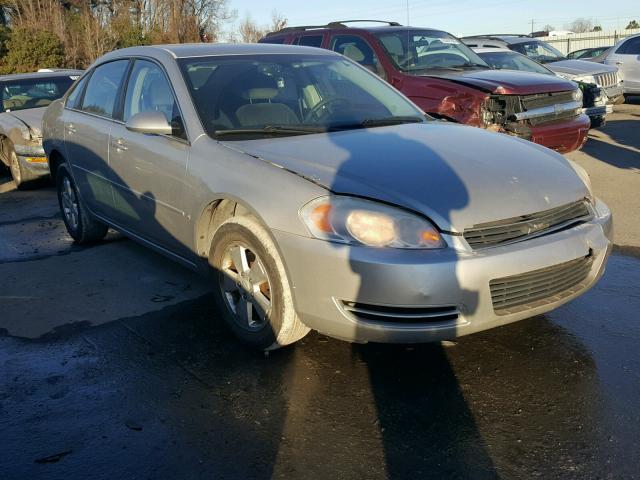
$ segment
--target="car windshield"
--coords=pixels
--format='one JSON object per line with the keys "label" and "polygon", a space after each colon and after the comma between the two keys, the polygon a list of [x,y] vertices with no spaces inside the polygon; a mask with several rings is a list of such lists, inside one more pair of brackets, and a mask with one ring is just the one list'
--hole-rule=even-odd
{"label": "car windshield", "polygon": [[401,30],[397,31],[387,31],[375,33],[377,37],[393,62],[401,70],[408,73],[419,73],[428,70],[458,70],[480,68],[489,68],[487,64],[475,53],[468,47],[451,35],[445,32],[434,30]]}
{"label": "car windshield", "polygon": [[243,137],[280,136],[294,135],[426,121],[424,114],[388,84],[353,62],[336,55],[287,55],[219,56],[180,59],[179,62],[196,108],[207,133],[217,138],[238,139]]}
{"label": "car windshield", "polygon": [[511,49],[520,53],[538,62],[543,63],[566,60],[566,57],[558,50],[546,43],[539,41],[532,41],[530,42],[526,42],[514,44],[510,46]]}
{"label": "car windshield", "polygon": [[55,100],[63,96],[77,77],[75,76],[63,75],[65,76],[26,79],[2,82],[2,97],[3,107],[5,111],[13,111],[34,108],[45,107]]}
{"label": "car windshield", "polygon": [[494,50],[496,51],[484,52],[479,52],[478,55],[487,63],[492,67],[498,69],[502,69],[524,71],[545,74],[554,75],[553,72],[542,65],[521,54],[507,50]]}

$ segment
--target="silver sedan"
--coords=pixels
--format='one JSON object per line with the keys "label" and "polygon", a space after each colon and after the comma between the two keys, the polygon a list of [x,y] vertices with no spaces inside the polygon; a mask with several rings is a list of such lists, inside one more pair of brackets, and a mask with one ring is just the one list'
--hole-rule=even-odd
{"label": "silver sedan", "polygon": [[610,210],[592,194],[585,170],[550,150],[503,134],[432,120],[392,87],[350,60],[326,50],[280,45],[202,45],[147,46],[115,51],[99,59],[64,98],[50,105],[44,117],[44,147],[55,176],[63,217],[70,235],[79,243],[101,240],[109,226],[185,265],[212,274],[212,286],[223,318],[242,341],[267,350],[295,342],[312,329],[352,342],[428,342],[469,334],[547,312],[585,292],[602,274],[611,245],[612,227]]}

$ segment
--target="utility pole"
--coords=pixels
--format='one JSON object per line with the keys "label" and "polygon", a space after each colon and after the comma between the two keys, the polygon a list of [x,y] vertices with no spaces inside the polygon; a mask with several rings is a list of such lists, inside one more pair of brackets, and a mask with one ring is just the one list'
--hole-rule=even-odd
{"label": "utility pole", "polygon": [[531,34],[535,33],[534,32],[534,19],[531,19]]}

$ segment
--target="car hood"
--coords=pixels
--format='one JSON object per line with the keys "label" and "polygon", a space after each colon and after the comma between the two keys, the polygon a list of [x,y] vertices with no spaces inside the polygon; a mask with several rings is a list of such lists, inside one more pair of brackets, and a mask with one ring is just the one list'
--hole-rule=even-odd
{"label": "car hood", "polygon": [[336,193],[372,198],[420,212],[430,218],[443,230],[458,232],[476,224],[538,212],[575,201],[588,195],[588,190],[565,158],[550,150],[526,141],[476,128],[433,121],[426,124],[413,124],[321,134],[244,141],[222,142],[227,146],[291,171]]}
{"label": "car hood", "polygon": [[46,107],[42,107],[38,108],[35,108],[6,112],[10,115],[16,118],[30,128],[41,132],[42,124],[42,120]]}
{"label": "car hood", "polygon": [[613,72],[617,71],[616,67],[596,63],[582,60],[563,60],[556,62],[546,63],[545,66],[554,72],[572,75],[589,75]]}
{"label": "car hood", "polygon": [[560,78],[549,75],[530,72],[502,70],[472,70],[463,72],[441,75],[433,75],[435,76],[484,90],[484,91],[496,94],[531,94],[564,91],[575,89],[575,85],[568,81]]}

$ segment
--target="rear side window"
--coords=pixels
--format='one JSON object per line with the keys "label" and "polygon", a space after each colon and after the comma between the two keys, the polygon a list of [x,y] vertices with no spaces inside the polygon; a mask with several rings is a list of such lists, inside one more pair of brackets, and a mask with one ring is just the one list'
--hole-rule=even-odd
{"label": "rear side window", "polygon": [[80,107],[79,103],[82,96],[82,93],[84,89],[88,79],[90,75],[85,76],[74,86],[72,91],[67,98],[66,105],[68,108],[75,109]]}
{"label": "rear side window", "polygon": [[259,43],[278,44],[284,44],[285,42],[285,37],[283,36],[281,37],[270,38],[268,37],[260,40]]}
{"label": "rear side window", "polygon": [[640,54],[640,37],[635,37],[623,43],[618,49],[615,53],[622,54],[630,54],[635,55]]}
{"label": "rear side window", "polygon": [[117,60],[97,67],[88,82],[82,104],[81,110],[108,118],[113,118],[116,101],[129,60]]}
{"label": "rear side window", "polygon": [[323,35],[306,35],[298,38],[295,43],[301,46],[307,46],[321,48],[323,41]]}

